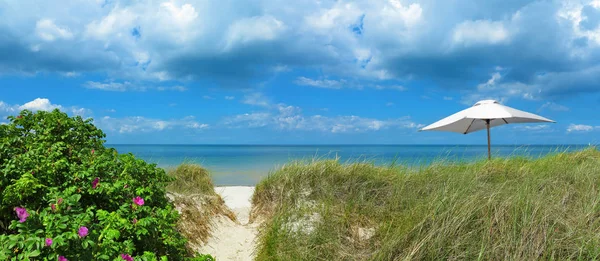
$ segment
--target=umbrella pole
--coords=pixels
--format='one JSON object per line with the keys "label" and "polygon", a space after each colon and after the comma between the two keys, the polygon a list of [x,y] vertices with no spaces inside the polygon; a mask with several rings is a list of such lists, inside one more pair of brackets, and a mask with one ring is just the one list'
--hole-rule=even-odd
{"label": "umbrella pole", "polygon": [[488,160],[491,160],[491,150],[490,133],[490,120],[488,119],[486,119],[487,134],[488,150]]}

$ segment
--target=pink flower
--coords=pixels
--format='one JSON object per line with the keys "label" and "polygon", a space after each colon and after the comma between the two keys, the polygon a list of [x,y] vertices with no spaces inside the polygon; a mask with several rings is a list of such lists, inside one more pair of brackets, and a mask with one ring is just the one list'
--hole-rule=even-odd
{"label": "pink flower", "polygon": [[57,204],[61,204],[63,202],[63,198],[59,198],[57,202]]}
{"label": "pink flower", "polygon": [[127,188],[129,186],[126,184],[125,183],[124,188]]}
{"label": "pink flower", "polygon": [[91,151],[91,154],[94,154],[95,152],[95,150],[93,148]]}
{"label": "pink flower", "polygon": [[49,247],[50,246],[51,246],[53,242],[51,238],[46,238],[45,241],[45,245]]}
{"label": "pink flower", "polygon": [[140,206],[144,205],[144,201],[143,198],[142,198],[138,196],[134,198],[133,197],[133,202],[138,205]]}
{"label": "pink flower", "polygon": [[58,259],[58,261],[68,261],[67,258],[66,258],[63,256],[59,256]]}
{"label": "pink flower", "polygon": [[84,226],[83,226],[79,228],[78,233],[81,238],[82,238],[88,235],[88,228]]}
{"label": "pink flower", "polygon": [[135,217],[132,222],[134,224],[136,224],[138,221]]}
{"label": "pink flower", "polygon": [[130,255],[126,254],[121,254],[121,258],[124,260],[129,261],[134,261],[134,260]]}
{"label": "pink flower", "polygon": [[18,117],[17,115],[17,119],[21,119],[22,117],[20,114]]}
{"label": "pink flower", "polygon": [[56,206],[53,202],[51,205],[51,207],[52,211],[56,211]]}
{"label": "pink flower", "polygon": [[20,224],[21,223],[25,222],[29,215],[26,210],[25,208],[17,207],[16,206],[15,211],[19,219]]}
{"label": "pink flower", "polygon": [[97,188],[99,182],[99,178],[98,177],[96,178],[92,181],[92,188],[95,189]]}

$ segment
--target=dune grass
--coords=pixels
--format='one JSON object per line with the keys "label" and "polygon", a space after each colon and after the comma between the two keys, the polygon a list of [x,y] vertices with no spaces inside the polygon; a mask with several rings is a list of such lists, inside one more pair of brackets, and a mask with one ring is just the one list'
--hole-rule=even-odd
{"label": "dune grass", "polygon": [[168,175],[176,179],[167,186],[167,190],[174,204],[179,210],[181,215],[178,224],[178,228],[183,235],[188,239],[188,249],[196,249],[206,243],[210,235],[213,218],[220,215],[225,216],[235,221],[236,217],[226,206],[222,198],[215,192],[213,183],[208,170],[198,165],[184,163],[175,168],[167,170]]}
{"label": "dune grass", "polygon": [[212,195],[217,195],[214,190],[214,186],[208,170],[197,164],[184,163],[174,168],[167,169],[167,174],[176,179],[167,186],[167,190],[173,192],[185,195],[197,194]]}
{"label": "dune grass", "polygon": [[256,260],[504,260],[524,260],[543,259],[566,260],[600,260],[600,152],[594,147],[577,152],[558,153],[537,159],[530,159],[522,157],[500,158],[472,163],[452,163],[434,164],[416,170],[400,167],[378,167],[368,163],[344,164],[334,160],[291,163],[272,173],[258,184],[252,200],[254,206],[251,219],[264,221],[259,230]]}

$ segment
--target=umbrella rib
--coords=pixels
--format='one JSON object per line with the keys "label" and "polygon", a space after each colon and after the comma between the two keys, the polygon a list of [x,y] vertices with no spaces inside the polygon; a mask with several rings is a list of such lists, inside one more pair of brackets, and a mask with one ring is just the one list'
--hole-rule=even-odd
{"label": "umbrella rib", "polygon": [[507,119],[503,118],[502,119],[506,124],[510,124],[505,120]]}
{"label": "umbrella rib", "polygon": [[469,125],[468,127],[463,134],[467,134],[469,129],[470,129],[472,125],[475,120],[474,118]]}

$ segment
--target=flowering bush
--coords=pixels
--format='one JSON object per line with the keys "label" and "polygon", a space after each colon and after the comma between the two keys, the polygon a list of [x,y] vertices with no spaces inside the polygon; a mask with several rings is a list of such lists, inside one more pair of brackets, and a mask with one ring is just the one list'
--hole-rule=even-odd
{"label": "flowering bush", "polygon": [[[0,260],[110,260],[183,260],[191,255],[185,249],[185,240],[176,229],[177,212],[165,197],[165,187],[170,180],[163,170],[134,157],[130,154],[118,154],[115,150],[104,147],[104,133],[93,125],[90,120],[84,120],[80,117],[71,117],[59,111],[33,113],[26,110],[16,117],[9,117],[10,123],[0,127]],[[197,259],[211,260],[210,256]]]}

